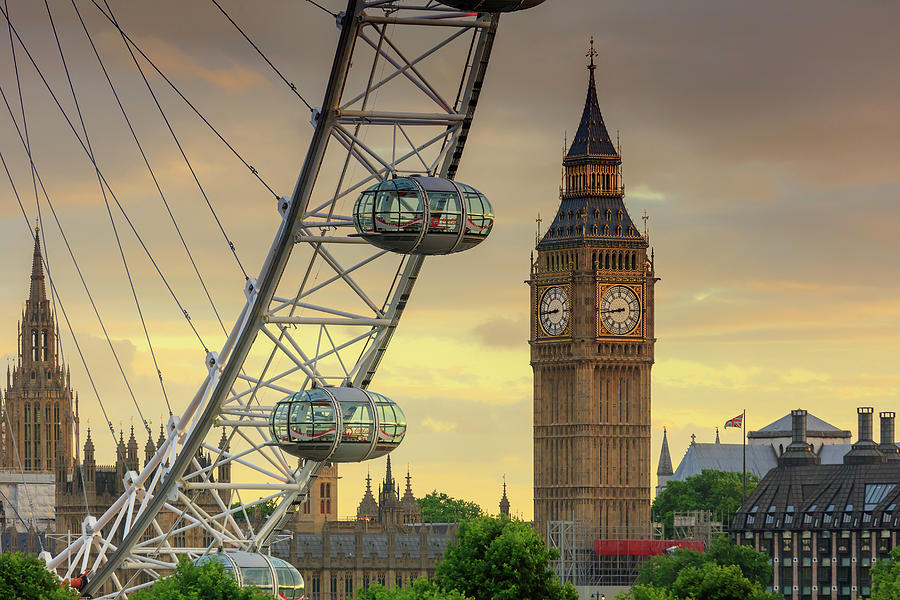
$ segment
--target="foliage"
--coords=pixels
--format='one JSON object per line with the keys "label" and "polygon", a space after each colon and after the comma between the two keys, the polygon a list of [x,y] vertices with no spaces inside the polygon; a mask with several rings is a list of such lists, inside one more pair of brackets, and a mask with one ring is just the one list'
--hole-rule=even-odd
{"label": "foliage", "polygon": [[62,586],[56,576],[47,570],[42,560],[34,556],[16,552],[5,552],[0,554],[0,598],[22,600],[71,600],[78,597],[77,593],[70,588]]}
{"label": "foliage", "polygon": [[871,571],[872,577],[872,592],[870,600],[894,600],[900,597],[900,546],[891,552],[891,559],[881,559],[876,562]]}
{"label": "foliage", "polygon": [[[664,523],[666,536],[672,536],[674,532],[673,515],[677,512],[697,510],[711,510],[716,515],[731,515],[741,506],[743,494],[743,473],[704,469],[700,474],[689,477],[683,481],[669,481],[664,489],[653,502],[652,509],[656,520]],[[759,481],[758,476],[747,472],[747,495],[755,488]]]}
{"label": "foliage", "polygon": [[542,539],[530,524],[508,518],[481,517],[461,524],[455,543],[447,547],[444,560],[437,568],[436,582],[443,590],[457,590],[476,600],[517,600],[529,598],[547,600],[578,600],[577,592],[571,584],[563,585],[557,580],[548,562],[558,556],[555,551],[548,551]]}
{"label": "foliage", "polygon": [[387,589],[379,585],[373,586],[356,596],[356,600],[470,600],[460,592],[455,590],[449,591],[442,590],[432,581],[425,579],[417,579],[411,586],[404,588]]}
{"label": "foliage", "polygon": [[[277,507],[277,503],[275,499],[270,499],[263,502],[246,508],[247,517],[254,521],[267,519],[275,510]],[[239,508],[242,503],[240,502],[235,502],[231,504],[231,509]],[[239,519],[243,519],[243,511],[235,513],[235,517]]]}
{"label": "foliage", "polygon": [[677,600],[675,596],[665,588],[645,585],[635,585],[632,589],[627,592],[623,592],[616,596],[616,600]]}
{"label": "foliage", "polygon": [[[771,569],[765,554],[757,552],[750,547],[734,545],[726,535],[713,540],[707,552],[703,553],[688,549],[679,549],[668,555],[654,557],[643,566],[638,576],[635,587],[631,594],[622,596],[626,600],[766,600],[780,596],[763,591],[771,579]],[[667,596],[661,592],[672,594]]]}
{"label": "foliage", "polygon": [[740,568],[735,565],[720,565],[713,562],[708,562],[699,567],[692,566],[684,569],[680,572],[671,590],[675,597],[696,600],[765,600],[779,598],[778,595],[766,593],[759,584],[752,582],[742,575]]}
{"label": "foliage", "polygon": [[714,539],[704,556],[705,559],[722,566],[735,565],[739,567],[744,577],[763,588],[769,585],[772,574],[772,567],[766,554],[758,552],[749,546],[732,543],[728,536],[722,536]]}
{"label": "foliage", "polygon": [[134,600],[273,600],[274,597],[255,588],[240,588],[233,576],[227,573],[222,565],[215,561],[210,561],[198,566],[183,556],[174,574],[158,581],[152,587],[141,590],[130,596]]}
{"label": "foliage", "polygon": [[423,522],[432,523],[447,523],[471,520],[484,515],[483,511],[477,503],[453,498],[445,493],[434,491],[417,500],[421,510]]}

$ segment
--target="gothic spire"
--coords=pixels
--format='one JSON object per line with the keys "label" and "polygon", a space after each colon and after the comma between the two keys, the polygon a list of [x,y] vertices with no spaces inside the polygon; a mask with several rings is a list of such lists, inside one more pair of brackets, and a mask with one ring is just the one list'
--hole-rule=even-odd
{"label": "gothic spire", "polygon": [[590,59],[589,69],[589,81],[586,100],[581,121],[565,160],[565,163],[581,160],[591,157],[603,156],[618,157],[618,153],[612,142],[606,127],[600,110],[596,87],[595,74],[596,66],[593,59],[598,55],[594,48],[594,41],[591,37],[591,47],[587,55]]}
{"label": "gothic spire", "polygon": [[39,227],[35,227],[34,242],[33,261],[30,286],[29,302],[40,302],[46,300],[46,294],[44,276],[43,259],[40,244]]}
{"label": "gothic spire", "polygon": [[674,474],[667,438],[667,433],[664,427],[664,436],[657,471],[657,476],[670,476]]}
{"label": "gothic spire", "polygon": [[509,516],[510,512],[510,503],[507,496],[507,485],[505,475],[503,477],[503,494],[499,504],[500,512],[501,515]]}
{"label": "gothic spire", "polygon": [[717,426],[716,429],[716,435],[715,442],[716,444],[720,444],[719,430]]}

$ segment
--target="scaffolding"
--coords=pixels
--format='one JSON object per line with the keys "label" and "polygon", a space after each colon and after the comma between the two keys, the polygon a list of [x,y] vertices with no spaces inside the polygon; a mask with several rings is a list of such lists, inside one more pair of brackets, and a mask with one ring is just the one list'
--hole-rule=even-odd
{"label": "scaffolding", "polygon": [[707,547],[713,538],[723,533],[723,524],[721,520],[713,520],[712,510],[695,510],[694,511],[678,512],[673,515],[674,534],[676,539],[702,541]]}
{"label": "scaffolding", "polygon": [[654,522],[647,527],[612,528],[587,525],[583,522],[574,520],[548,521],[547,537],[548,547],[559,552],[559,558],[550,562],[561,582],[570,583],[578,587],[591,586],[629,586],[633,584],[640,568],[653,554],[657,554],[665,546],[662,525]]}

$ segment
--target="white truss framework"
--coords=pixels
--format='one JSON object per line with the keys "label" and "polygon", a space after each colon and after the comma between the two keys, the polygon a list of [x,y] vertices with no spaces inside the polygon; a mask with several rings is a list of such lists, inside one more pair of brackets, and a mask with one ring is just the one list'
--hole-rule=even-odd
{"label": "white truss framework", "polygon": [[[315,131],[292,195],[279,200],[280,223],[258,277],[246,282],[246,302],[222,348],[206,356],[206,377],[180,417],[169,419],[165,440],[142,471],[126,473],[124,494],[102,515],[85,517],[80,535],[48,561],[48,567],[66,578],[91,570],[84,593],[107,598],[122,597],[149,584],[174,567],[181,554],[194,558],[219,548],[258,551],[266,548],[291,511],[306,501],[308,490],[322,464],[298,460],[283,453],[270,437],[267,418],[277,399],[315,384],[368,387],[403,313],[424,260],[379,250],[353,236],[352,205],[360,190],[392,176],[414,174],[454,178],[474,113],[499,19],[497,15],[462,13],[428,0],[351,1],[339,18],[341,33],[322,107],[313,114]],[[252,522],[246,509],[274,499],[276,510],[262,522]],[[226,466],[232,473],[229,481],[219,481],[219,471]]]}

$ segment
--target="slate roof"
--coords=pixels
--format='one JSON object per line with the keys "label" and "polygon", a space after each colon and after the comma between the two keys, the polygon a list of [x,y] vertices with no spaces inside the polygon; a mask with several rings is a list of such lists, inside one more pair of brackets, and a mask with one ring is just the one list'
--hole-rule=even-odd
{"label": "slate roof", "polygon": [[615,148],[605,125],[599,105],[593,68],[591,68],[587,96],[580,124],[566,157],[566,161],[575,161],[591,156],[613,156],[618,157],[618,153]]}
{"label": "slate roof", "polygon": [[[810,413],[807,413],[807,437],[845,438],[849,440],[852,433],[848,430],[842,430],[816,417]],[[790,413],[768,425],[756,431],[752,431],[748,432],[748,438],[754,439],[759,438],[767,438],[788,437],[792,437],[792,416]]]}
{"label": "slate roof", "polygon": [[770,529],[895,529],[900,528],[900,461],[858,465],[821,465],[781,466],[771,471],[751,494],[735,516],[734,525],[737,530]]}
{"label": "slate roof", "polygon": [[621,196],[606,196],[602,197],[564,198],[554,219],[538,245],[537,249],[549,249],[576,245],[630,247],[647,248],[647,243],[630,217]]}
{"label": "slate roof", "polygon": [[[691,476],[700,474],[703,470],[711,469],[735,472],[743,472],[742,444],[695,443],[690,446],[674,474],[672,480],[682,481]],[[777,465],[777,456],[774,450],[769,446],[747,445],[747,471],[756,475],[761,478],[771,469]]]}

